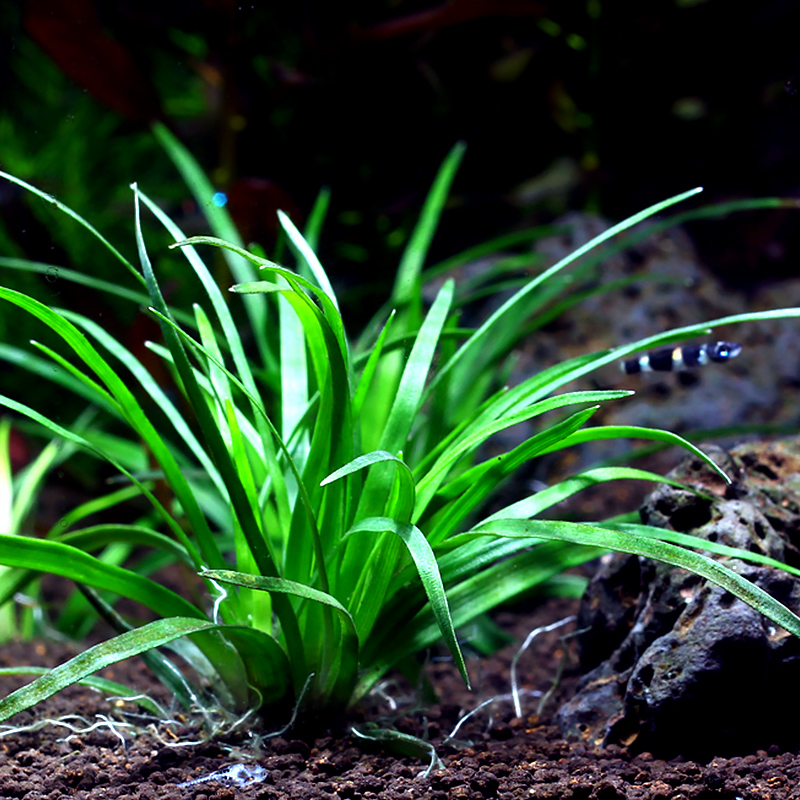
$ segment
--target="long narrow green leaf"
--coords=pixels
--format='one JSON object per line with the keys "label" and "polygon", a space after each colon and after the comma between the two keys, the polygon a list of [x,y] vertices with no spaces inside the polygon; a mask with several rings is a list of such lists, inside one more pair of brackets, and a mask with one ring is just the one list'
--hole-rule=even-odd
{"label": "long narrow green leaf", "polygon": [[655,204],[608,229],[580,247],[532,280],[491,315],[470,338],[442,368],[430,386],[429,391],[469,355],[473,361],[476,357],[473,352],[476,348],[483,347],[507,312],[519,304],[530,294],[554,275],[600,244],[633,226],[673,205],[689,198],[700,192],[702,188],[696,188]]}
{"label": "long narrow green leaf", "polygon": [[109,334],[100,326],[82,315],[66,311],[60,311],[63,316],[88,333],[130,370],[147,393],[163,412],[167,419],[197,459],[222,496],[226,498],[226,492],[217,469],[196,438],[182,415],[138,358]]}
{"label": "long narrow green leaf", "polygon": [[[75,507],[61,517],[50,531],[50,538],[65,533],[79,521],[93,514],[105,511],[127,501],[141,497],[141,492],[137,486],[127,486],[121,489],[91,499]],[[153,489],[152,484],[147,487]]]}
{"label": "long narrow green leaf", "polygon": [[541,396],[548,395],[565,384],[608,364],[623,360],[634,353],[659,347],[694,337],[708,334],[714,328],[735,324],[748,323],[769,320],[800,318],[800,307],[785,308],[731,315],[700,323],[677,328],[641,339],[636,342],[569,361],[559,366],[559,374],[557,379],[551,379],[549,375],[545,381],[541,372],[536,378],[541,379],[532,398],[537,399]]}
{"label": "long narrow green leaf", "polygon": [[454,289],[454,281],[447,281],[438,294],[425,319],[407,360],[391,410],[382,434],[379,449],[391,452],[396,452],[404,448],[417,414],[422,405],[423,393],[441,331],[451,307]]}
{"label": "long narrow green leaf", "polygon": [[395,472],[398,496],[394,504],[394,511],[393,518],[403,522],[409,522],[415,503],[415,485],[413,476],[407,464],[400,459],[385,451],[373,451],[357,458],[332,473],[321,482],[323,486],[378,463],[393,463],[396,467]]}
{"label": "long narrow green leaf", "polygon": [[[73,455],[77,449],[73,444],[55,438],[47,444],[30,464],[14,479],[14,498],[11,525],[2,532],[19,533],[25,520],[38,501],[41,489],[47,474],[55,467]],[[94,416],[93,410],[89,409],[80,415],[75,424],[76,430],[83,430]]]}
{"label": "long narrow green leaf", "polygon": [[635,523],[607,522],[600,523],[589,523],[601,528],[619,531],[624,534],[630,533],[708,552],[753,563],[761,564],[779,569],[796,576],[800,576],[800,569],[759,553],[730,546],[708,540],[697,536]]}
{"label": "long narrow green leaf", "polygon": [[468,688],[470,683],[463,657],[459,646],[450,612],[447,598],[436,558],[430,545],[422,532],[416,526],[387,518],[369,518],[358,521],[348,532],[348,536],[358,533],[394,533],[402,540],[413,560],[441,633]]}
{"label": "long narrow green leaf", "polygon": [[411,475],[406,464],[395,456],[385,451],[374,451],[358,457],[342,467],[336,470],[326,477],[320,484],[324,486],[360,470],[365,469],[374,464],[386,462],[393,462],[404,468],[411,478]]}
{"label": "long narrow green leaf", "polygon": [[24,536],[7,535],[0,537],[0,564],[54,574],[101,589],[116,592],[144,605],[161,614],[203,618],[204,614],[180,596],[156,582],[121,567],[105,563],[76,547],[56,541],[36,539]]}
{"label": "long narrow green leaf", "polygon": [[26,182],[7,173],[0,171],[0,176],[23,188],[59,209],[64,214],[77,222],[83,227],[107,249],[119,262],[123,264],[139,283],[144,284],[142,276],[128,260],[86,220],[70,208],[59,201],[55,197],[44,192]]}
{"label": "long narrow green leaf", "polygon": [[91,442],[72,431],[62,427],[30,408],[9,398],[0,395],[0,404],[28,417],[54,433],[58,436],[83,448],[100,458],[105,460],[130,479],[139,489],[142,495],[146,497],[185,548],[192,556],[193,561],[198,567],[202,563],[196,549],[174,519],[146,486],[142,483],[124,467],[107,453],[94,446]]}
{"label": "long narrow green leaf", "polygon": [[[222,557],[192,493],[189,489],[173,456],[124,382],[76,328],[64,318],[37,301],[16,291],[0,287],[0,297],[16,305],[39,319],[66,342],[81,359],[99,376],[119,405],[121,411],[128,422],[143,438],[164,470],[202,546],[207,562],[222,567]],[[48,420],[47,425],[53,429],[52,423]]]}
{"label": "long narrow green leaf", "polygon": [[[176,616],[169,619],[158,620],[99,644],[49,671],[44,676],[0,699],[0,722],[53,695],[63,689],[110,665],[153,648],[167,644],[183,636],[205,632],[224,630],[235,631],[238,636],[254,636],[258,631],[190,618]],[[255,670],[263,673],[267,664],[273,681],[279,682],[278,690],[272,694],[280,696],[280,690],[288,688],[285,657],[280,649],[275,646],[261,646],[260,661],[248,663],[248,671]],[[263,637],[261,645],[270,639]]]}
{"label": "long narrow green leaf", "polygon": [[[320,508],[323,493],[334,503],[341,494],[341,487],[337,486],[323,489],[319,484],[333,467],[349,460],[353,451],[353,433],[348,370],[334,333],[324,314],[297,285],[295,291],[285,296],[301,320],[320,393],[319,406],[312,431],[308,455],[302,474],[302,480],[313,508]],[[319,536],[320,531],[326,531],[331,539],[328,543],[331,548],[335,543],[337,526],[328,526],[323,518],[312,521],[305,513],[294,516],[285,547],[284,577],[305,582],[310,581],[313,567],[324,592],[329,590],[324,546]],[[296,278],[287,276],[290,285]]]}
{"label": "long narrow green leaf", "polygon": [[525,462],[547,450],[584,425],[596,410],[596,406],[578,412],[533,436],[509,452],[493,457],[477,467],[467,471],[442,489],[440,493],[445,498],[454,498],[443,510],[433,517],[428,539],[435,546],[456,531],[469,514],[476,510],[503,482],[505,478]]}
{"label": "long narrow green leaf", "polygon": [[341,638],[337,641],[332,641],[327,644],[329,661],[338,662],[338,671],[333,669],[331,675],[322,676],[324,692],[337,700],[342,707],[346,706],[357,676],[359,640],[353,619],[345,607],[331,595],[306,585],[280,578],[273,578],[255,575],[229,570],[212,570],[204,574],[217,581],[266,592],[289,595],[328,607],[337,612],[341,625]]}
{"label": "long narrow green leaf", "polygon": [[651,558],[686,569],[718,585],[757,610],[794,635],[800,637],[800,617],[759,587],[742,577],[720,562],[670,543],[643,536],[630,531],[623,532],[582,523],[533,520],[507,520],[489,522],[469,532],[476,534],[488,533],[494,535],[559,540],[581,545],[599,547]]}
{"label": "long narrow green leaf", "polygon": [[[448,315],[455,285],[449,280],[443,286],[427,315],[405,364],[386,423],[381,434],[378,450],[393,453],[400,453],[405,448],[421,405],[425,385],[439,340],[440,333]],[[368,629],[375,618],[400,556],[399,543],[393,539],[387,540],[376,540],[366,555],[362,543],[348,542],[345,548],[339,573],[341,590],[351,597],[351,605],[360,630]],[[400,499],[391,497],[391,472],[378,465],[369,472],[360,496],[355,514],[355,520],[371,517],[383,517],[394,511],[389,502]]]}
{"label": "long narrow green leaf", "polygon": [[[244,243],[227,209],[217,206],[212,200],[215,190],[196,160],[189,151],[165,125],[157,121],[152,128],[154,134],[176,166],[206,217],[214,234],[218,237],[240,246]],[[267,310],[263,297],[244,298],[244,304],[250,323],[250,328],[257,341],[259,350],[266,364],[269,360],[269,353],[264,334],[267,329]],[[235,281],[240,283],[253,280],[255,276],[247,260],[239,257],[236,252],[228,252],[224,255]]]}
{"label": "long narrow green leaf", "polygon": [[[214,237],[196,236],[175,244],[170,248],[193,246],[197,244],[208,244],[240,255],[265,272],[282,277],[294,287],[301,287],[316,297],[327,321],[339,342],[345,362],[349,363],[349,346],[346,339],[340,314],[329,295],[318,286],[305,278],[275,263],[257,256],[229,242]],[[260,282],[245,282],[231,287],[231,291],[244,294],[258,294]],[[271,288],[266,286],[260,291],[271,292]]]}
{"label": "long narrow green leaf", "polygon": [[[303,649],[303,640],[295,613],[284,597],[280,595],[273,598],[287,644],[295,678],[300,681],[304,678],[307,671],[306,662],[306,654]],[[325,590],[327,587],[327,579],[324,570],[324,563],[319,536],[308,496],[304,492],[300,475],[296,475],[300,490],[312,543],[317,552],[318,576]],[[182,337],[193,347],[213,361],[213,356],[179,329],[172,321],[155,311],[166,329],[172,331],[176,337]],[[244,513],[252,515],[252,510],[249,505],[243,506],[247,499],[238,477],[236,477],[237,491],[242,495],[236,507],[241,519]],[[239,381],[226,370],[223,365],[214,363],[243,391],[247,392]],[[291,458],[273,428],[271,423],[265,416],[265,420],[272,429],[290,464]],[[331,333],[328,352],[338,353],[338,347]],[[314,305],[313,312],[318,314],[317,320],[321,322],[321,315]],[[251,540],[243,525],[243,531],[250,545]],[[316,643],[315,637],[307,637],[311,642]],[[301,292],[294,292],[291,297],[296,297]],[[268,577],[278,577],[274,571]],[[329,614],[324,625],[329,626]],[[266,572],[259,563],[259,568],[262,573]],[[228,458],[227,451],[223,451],[224,457]],[[291,546],[287,546],[287,553],[291,550]]]}
{"label": "long narrow green leaf", "polygon": [[115,416],[124,417],[123,409],[113,396],[95,381],[71,364],[62,356],[50,348],[32,339],[30,344],[47,355],[63,369],[71,374],[77,380],[83,384],[92,403],[110,408]]}
{"label": "long narrow green leaf", "polygon": [[88,402],[98,406],[111,416],[119,417],[119,411],[115,404],[109,404],[83,383],[49,359],[40,358],[37,354],[30,351],[4,344],[0,344],[0,357],[13,365],[22,367],[38,378],[43,378],[50,381],[72,393],[76,394]]}
{"label": "long narrow green leaf", "polygon": [[[230,350],[237,371],[242,381],[248,388],[253,396],[257,396],[256,386],[250,363],[244,351],[244,347],[236,324],[224,294],[220,289],[217,282],[193,247],[182,248],[183,254],[196,274],[208,296],[221,327],[226,345]],[[137,189],[136,194],[174,239],[176,243],[186,239],[183,231],[146,195]],[[265,308],[255,308],[251,310],[258,319],[265,314]],[[253,334],[259,339],[263,339],[263,329],[253,327]],[[247,274],[252,276],[252,272],[248,266]]]}
{"label": "long narrow green leaf", "polygon": [[[154,274],[142,235],[138,192],[134,186],[135,208],[135,230],[139,257],[153,304],[160,315],[161,328],[188,397],[195,412],[206,443],[219,470],[259,568],[264,574],[277,575],[277,568],[259,524],[253,514],[240,480],[219,429],[199,387],[180,338],[172,326],[163,321],[169,318],[169,312]],[[170,484],[185,489],[179,497],[193,523],[201,547],[208,566],[215,568],[224,568],[224,560],[192,493],[181,475],[176,478],[170,477]],[[293,639],[292,650],[298,653],[299,637],[291,609],[285,605],[280,610],[286,636]],[[170,458],[166,464],[171,468],[174,460]],[[159,456],[159,464],[165,465]]]}
{"label": "long narrow green leaf", "polygon": [[[448,594],[453,624],[459,628],[486,612],[555,576],[560,575],[568,569],[596,558],[606,552],[593,547],[582,547],[562,542],[546,542],[533,548],[526,547],[523,551],[490,566],[485,565],[472,577],[448,588]],[[425,649],[442,638],[437,622],[429,606],[415,605],[413,593],[397,594],[397,601],[387,605],[377,623],[370,639],[366,641],[362,649],[362,662],[364,667],[354,693],[354,700],[360,698],[379,679],[401,659]]]}
{"label": "long narrow green leaf", "polygon": [[521,422],[526,421],[549,411],[571,405],[600,402],[627,397],[634,393],[626,391],[571,392],[541,401],[524,410],[493,421],[481,426],[477,424],[466,430],[463,436],[444,452],[426,474],[419,481],[417,488],[417,504],[416,513],[418,518],[446,478],[450,469],[465,453],[475,450],[491,436]]}
{"label": "long narrow green leaf", "polygon": [[[148,649],[141,654],[141,658],[158,679],[187,711],[192,708],[192,704],[198,701],[198,693],[187,678],[168,657],[157,649]],[[119,634],[130,631],[135,628],[125,620],[101,594],[91,587],[81,584],[79,587],[81,594],[76,596],[87,602],[108,625]]]}
{"label": "long narrow green leaf", "polygon": [[[303,326],[302,320],[286,296],[277,296],[279,322],[281,415],[280,428],[284,442],[288,442],[294,435],[292,451],[295,462],[301,471],[305,468],[310,447],[308,430],[300,427],[309,399],[309,369],[306,336]],[[282,285],[286,282],[278,278]]]}
{"label": "long narrow green leaf", "polygon": [[[95,676],[89,676],[75,682],[75,684],[96,690],[108,695],[121,697],[137,705],[157,717],[162,717],[163,709],[149,697],[139,694],[137,689],[106,679]],[[13,667],[0,667],[0,676],[43,676],[51,673],[51,668],[47,667],[27,666],[17,666]]]}
{"label": "long narrow green leaf", "polygon": [[[703,219],[710,219],[721,218],[737,212],[767,209],[799,209],[800,205],[797,198],[788,198],[771,197],[767,198],[752,198],[729,201],[703,206],[669,216],[656,219],[649,223],[640,230],[632,231],[620,244],[620,250],[634,246],[639,242],[652,237],[665,230],[683,225],[687,222]],[[618,251],[616,247],[611,247],[609,256]]]}
{"label": "long narrow green leaf", "polygon": [[564,438],[561,442],[546,449],[543,453],[569,447],[589,441],[618,438],[636,438],[651,439],[665,442],[682,447],[700,459],[723,479],[727,483],[731,483],[731,480],[721,468],[716,464],[700,449],[680,436],[666,431],[635,426],[614,426],[608,425],[577,431]]}
{"label": "long narrow green leaf", "polygon": [[[259,408],[259,413],[263,414],[263,420],[269,428],[274,439],[279,446],[300,491],[300,497],[310,524],[314,525],[314,516],[312,507],[299,472],[293,462],[291,455],[271,421],[264,411]],[[227,377],[243,394],[247,395],[248,391],[238,378],[225,368],[224,364],[216,362],[211,354],[185,332],[179,328],[175,322],[154,312],[166,324],[172,326],[178,336],[180,336],[187,345],[201,353],[207,358],[214,361],[215,366],[225,372]]]}
{"label": "long narrow green leaf", "polygon": [[665,484],[689,491],[698,491],[691,487],[655,473],[631,468],[610,467],[589,470],[559,482],[494,513],[480,523],[506,518],[531,518],[580,491],[609,481],[624,480],[643,480]]}
{"label": "long narrow green leaf", "polygon": [[438,171],[433,184],[427,196],[419,218],[401,259],[392,293],[392,301],[395,307],[401,307],[413,301],[418,303],[421,292],[421,275],[423,264],[435,232],[451,186],[466,149],[466,143],[458,142],[448,154]]}
{"label": "long narrow green leaf", "polygon": [[445,274],[451,274],[454,269],[465,264],[477,261],[491,255],[503,253],[514,247],[547,237],[562,235],[569,232],[569,228],[565,226],[542,225],[535,228],[527,228],[503,234],[470,247],[454,256],[449,257],[425,270],[425,276],[426,282]]}
{"label": "long narrow green leaf", "polygon": [[114,524],[99,524],[78,530],[72,531],[59,536],[58,541],[87,552],[115,543],[124,543],[151,548],[155,548],[192,567],[193,562],[184,547],[165,535],[140,525]]}
{"label": "long narrow green leaf", "polygon": [[330,205],[331,195],[330,187],[324,187],[320,189],[310,213],[309,213],[303,235],[309,246],[316,252],[322,227]]}
{"label": "long narrow green leaf", "polygon": [[10,450],[11,420],[7,417],[3,417],[0,421],[0,535],[7,533],[18,533],[14,521],[14,490],[12,476]]}
{"label": "long narrow green leaf", "polygon": [[[110,281],[103,280],[99,278],[60,266],[46,263],[32,261],[25,259],[6,257],[0,257],[0,267],[46,275],[57,274],[59,280],[65,280],[123,298],[137,305],[144,305],[149,301],[146,293],[133,290]],[[189,317],[176,309],[172,312],[182,317],[182,321],[188,321]]]}
{"label": "long narrow green leaf", "polygon": [[290,243],[298,258],[302,260],[307,266],[321,290],[325,292],[338,311],[338,302],[331,284],[315,252],[288,216],[283,212],[279,210],[278,217],[281,225],[288,237]]}
{"label": "long narrow green leaf", "polygon": [[363,405],[366,400],[381,357],[383,353],[387,338],[396,314],[394,310],[390,313],[385,324],[381,330],[361,373],[353,400],[353,415],[355,419],[359,419]]}

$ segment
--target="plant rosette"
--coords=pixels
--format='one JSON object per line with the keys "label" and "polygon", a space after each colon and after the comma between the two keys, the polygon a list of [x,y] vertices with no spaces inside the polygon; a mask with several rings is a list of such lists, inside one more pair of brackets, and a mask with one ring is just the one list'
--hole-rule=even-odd
{"label": "plant rosette", "polygon": [[[297,716],[321,726],[338,720],[391,669],[443,638],[468,683],[456,630],[478,616],[610,549],[680,565],[719,584],[798,636],[800,619],[775,599],[706,554],[710,552],[747,558],[750,554],[654,528],[624,529],[540,518],[544,511],[584,488],[619,479],[666,481],[659,475],[626,467],[597,467],[484,515],[487,502],[518,468],[541,455],[596,439],[626,437],[680,445],[718,469],[698,448],[666,430],[588,425],[599,404],[627,397],[628,391],[557,391],[571,380],[639,351],[705,334],[712,327],[800,315],[795,308],[738,315],[686,327],[557,364],[510,388],[502,384],[503,366],[528,322],[568,286],[563,271],[600,244],[693,195],[697,189],[656,204],[605,232],[525,283],[474,330],[457,327],[457,312],[469,298],[451,279],[444,282],[427,308],[422,288],[442,271],[422,269],[464,147],[459,145],[445,158],[402,257],[392,296],[358,341],[348,338],[335,292],[314,251],[329,198],[323,192],[302,234],[284,213],[278,216],[295,265],[292,269],[244,247],[226,211],[208,202],[214,190],[186,150],[160,125],[154,131],[183,174],[216,235],[187,238],[171,218],[133,185],[139,270],[78,214],[18,178],[2,175],[50,203],[101,242],[135,283],[129,288],[60,268],[59,276],[142,303],[160,325],[164,343],[146,342],[172,378],[164,387],[132,352],[86,315],[49,307],[26,294],[0,286],[0,299],[41,322],[66,347],[67,355],[33,341],[34,352],[5,343],[0,356],[86,400],[89,410],[68,427],[19,400],[0,396],[1,405],[30,420],[53,440],[30,465],[13,477],[8,463],[8,424],[0,424],[0,480],[4,529],[0,541],[0,605],[7,609],[22,589],[35,597],[37,576],[52,572],[81,587],[61,613],[74,619],[92,608],[119,632],[0,700],[0,721],[80,680],[121,659],[140,653],[184,706],[219,704],[234,715],[259,713],[265,733]],[[110,463],[124,485],[72,510],[43,538],[26,534],[25,523],[46,473],[78,450]],[[146,248],[140,217],[144,205],[166,229],[205,293],[207,302],[182,311],[167,305]],[[190,600],[156,580],[153,569],[174,562],[197,574],[206,588],[205,601]],[[134,497],[145,497],[151,509],[134,524],[80,525],[92,513],[114,509]],[[483,459],[482,448],[493,435],[525,420],[536,424],[534,435],[505,452]],[[222,292],[198,250],[217,247],[233,274],[232,296]],[[114,609],[117,597],[129,598],[158,615],[155,621],[131,623]],[[42,271],[49,266],[3,258],[0,266]],[[201,680],[191,679],[172,662],[176,654],[191,665]],[[482,253],[503,248],[506,239],[482,245]],[[5,634],[13,633],[14,616],[5,613]]]}

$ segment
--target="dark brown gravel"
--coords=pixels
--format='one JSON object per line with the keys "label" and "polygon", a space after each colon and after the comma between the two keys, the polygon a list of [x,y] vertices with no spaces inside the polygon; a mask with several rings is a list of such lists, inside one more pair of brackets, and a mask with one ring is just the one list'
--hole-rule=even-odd
{"label": "dark brown gravel", "polygon": [[[65,729],[54,727],[0,737],[0,798],[43,800],[103,798],[114,800],[189,798],[208,800],[226,798],[292,800],[355,800],[359,798],[469,800],[538,798],[551,800],[612,800],[624,798],[781,800],[800,797],[800,756],[780,751],[767,742],[756,752],[714,758],[703,764],[677,757],[666,761],[647,753],[633,754],[615,745],[603,750],[564,741],[548,719],[558,705],[555,698],[538,719],[535,699],[525,697],[523,720],[515,720],[509,702],[498,702],[472,717],[457,734],[471,743],[456,748],[442,742],[462,713],[495,693],[509,691],[509,665],[518,645],[507,648],[495,657],[472,661],[469,666],[476,684],[474,693],[466,693],[450,663],[436,661],[427,671],[442,701],[422,711],[409,712],[396,721],[399,729],[429,735],[446,766],[424,778],[426,764],[419,759],[363,748],[347,733],[303,740],[288,735],[266,740],[255,751],[251,736],[188,747],[177,746],[198,735],[195,728],[161,728],[162,742],[148,731],[126,735],[126,745],[105,726],[64,741]],[[521,688],[547,691],[564,651],[561,630],[541,636],[519,660]],[[113,705],[96,693],[73,687],[35,710],[28,720],[78,713],[93,721],[96,714],[116,714]],[[557,620],[576,609],[568,601],[553,601],[525,612],[501,614],[500,621],[521,641],[529,629]],[[209,780],[182,787],[177,785],[245,761],[267,770],[265,780],[244,786]],[[63,657],[63,648],[38,645],[4,647],[0,660],[6,663],[48,663]],[[112,669],[116,680],[142,682],[146,674],[135,660]],[[753,702],[779,702],[776,696],[764,696],[753,686]],[[563,700],[575,680],[568,677],[556,694]],[[19,684],[3,678],[3,692]]]}

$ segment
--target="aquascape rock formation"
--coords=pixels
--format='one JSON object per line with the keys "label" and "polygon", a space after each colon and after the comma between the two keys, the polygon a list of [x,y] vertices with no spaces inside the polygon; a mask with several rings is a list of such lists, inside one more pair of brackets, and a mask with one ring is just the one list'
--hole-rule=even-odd
{"label": "aquascape rock formation", "polygon": [[[576,695],[559,709],[558,720],[564,735],[594,743],[616,743],[668,757],[678,754],[694,759],[751,752],[773,746],[796,748],[800,742],[800,641],[721,588],[683,570],[630,555],[607,555],[583,596],[578,623],[581,666],[585,673]],[[733,480],[728,486],[697,459],[686,460],[669,476],[718,497],[715,501],[665,485],[659,488],[645,501],[640,513],[644,523],[698,536],[703,539],[770,557],[798,568],[800,561],[800,440],[742,445],[728,452],[716,447],[703,447]],[[797,613],[800,609],[800,579],[783,570],[723,556],[728,566],[761,587]]]}

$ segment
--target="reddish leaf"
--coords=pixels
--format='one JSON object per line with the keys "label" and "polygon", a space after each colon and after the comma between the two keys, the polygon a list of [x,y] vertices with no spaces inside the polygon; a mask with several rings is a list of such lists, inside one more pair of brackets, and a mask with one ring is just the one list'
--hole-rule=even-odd
{"label": "reddish leaf", "polygon": [[92,0],[27,0],[23,23],[28,34],[53,60],[64,74],[77,85],[89,91],[99,102],[129,119],[146,124],[159,116],[159,101],[152,86],[141,73],[130,53],[103,28]]}

